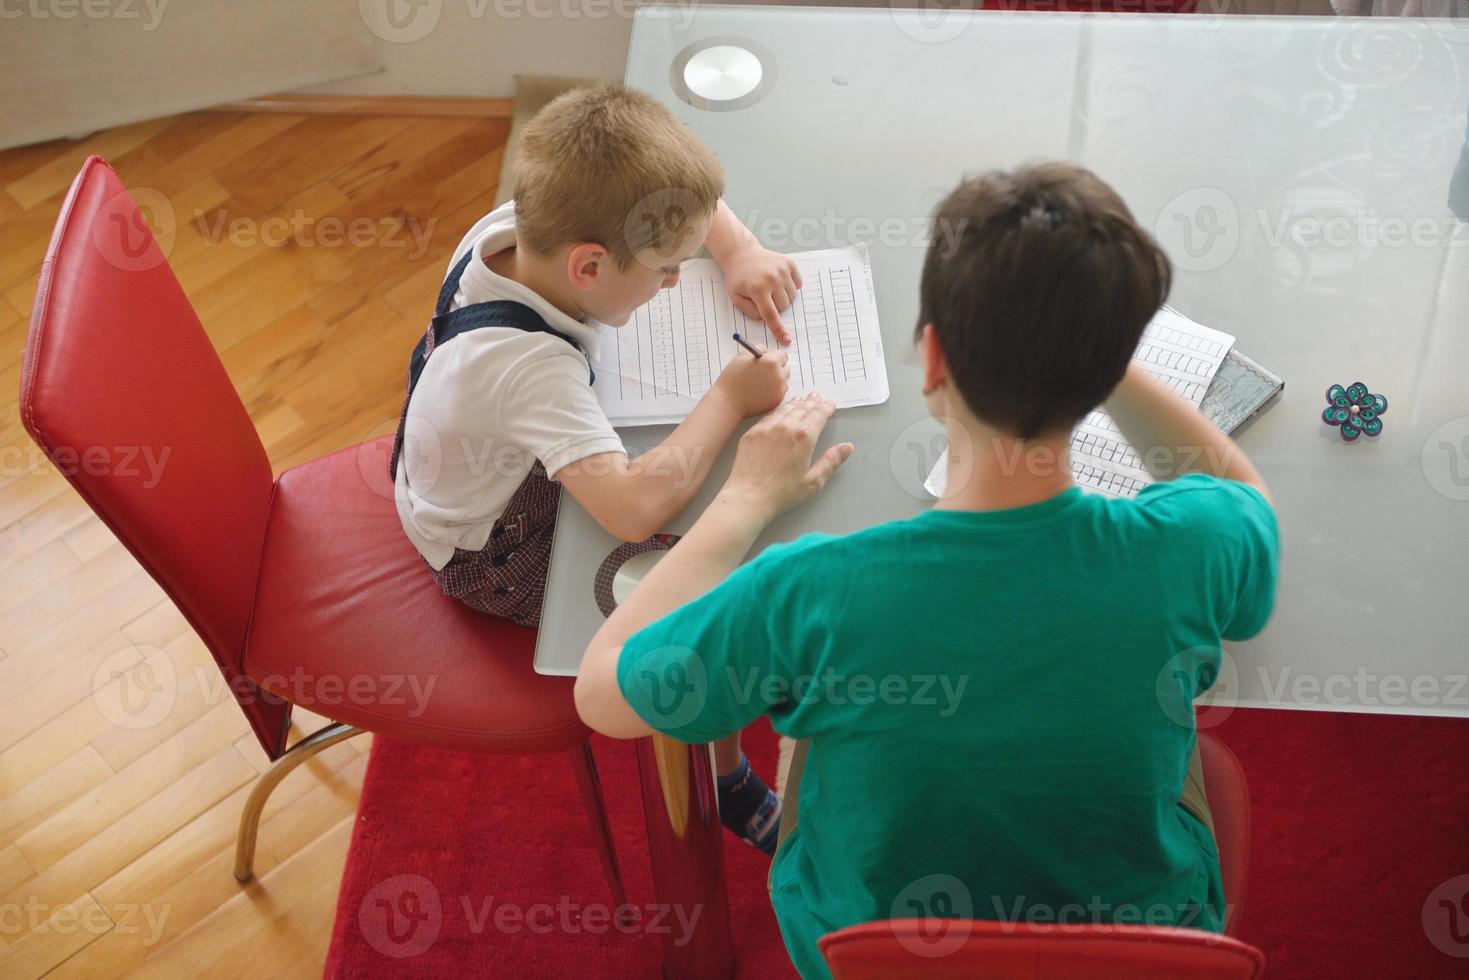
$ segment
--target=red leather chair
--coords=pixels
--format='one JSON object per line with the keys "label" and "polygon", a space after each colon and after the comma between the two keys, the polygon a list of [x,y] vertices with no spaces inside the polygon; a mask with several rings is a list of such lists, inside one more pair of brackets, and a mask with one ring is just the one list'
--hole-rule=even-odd
{"label": "red leather chair", "polygon": [[1205,787],[1214,823],[1226,903],[1226,935],[1183,928],[1101,924],[1055,925],[971,920],[899,919],[859,924],[827,934],[818,943],[835,980],[890,980],[956,978],[995,980],[1117,980],[1245,980],[1263,975],[1264,953],[1236,939],[1247,879],[1249,848],[1248,786],[1237,758],[1216,737],[1201,731],[1198,737]]}
{"label": "red leather chair", "polygon": [[1264,956],[1258,949],[1227,936],[1191,929],[1121,925],[1048,925],[969,920],[948,920],[902,919],[857,925],[825,935],[818,943],[835,980],[1122,980],[1251,980],[1264,974]]}
{"label": "red leather chair", "polygon": [[[536,632],[473,612],[441,592],[400,527],[386,465],[392,437],[384,437],[273,475],[264,447],[205,332],[131,197],[107,162],[95,155],[85,162],[62,207],[42,271],[24,356],[20,408],[25,428],[68,480],[171,598],[207,645],[273,765],[259,778],[242,815],[235,876],[250,880],[259,817],[272,788],[320,749],[366,730],[396,738],[493,753],[569,753],[616,907],[626,903],[589,742],[572,700],[572,679],[538,676],[531,667]],[[336,720],[286,748],[292,704]],[[144,446],[164,461],[157,484],[113,460]]]}
{"label": "red leather chair", "polygon": [[1219,853],[1222,884],[1227,906],[1225,932],[1227,936],[1238,936],[1247,887],[1250,852],[1250,821],[1248,784],[1241,764],[1223,742],[1208,732],[1199,731],[1198,740],[1206,793],[1214,823],[1216,845]]}

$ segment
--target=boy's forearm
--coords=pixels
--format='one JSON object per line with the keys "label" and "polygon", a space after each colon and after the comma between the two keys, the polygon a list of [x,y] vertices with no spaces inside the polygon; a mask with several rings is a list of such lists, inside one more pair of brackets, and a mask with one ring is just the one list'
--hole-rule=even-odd
{"label": "boy's forearm", "polygon": [[699,491],[720,454],[743,420],[742,416],[717,386],[705,394],[690,413],[664,441],[629,463],[629,470],[643,482],[650,511],[650,522],[660,527],[677,515]]}
{"label": "boy's forearm", "polygon": [[1171,479],[1188,472],[1202,472],[1255,486],[1268,496],[1268,490],[1259,473],[1239,446],[1191,404],[1178,396],[1136,364],[1130,364],[1124,377],[1104,406],[1148,470],[1159,479]]}
{"label": "boy's forearm", "polygon": [[713,259],[723,267],[731,254],[740,248],[758,243],[756,238],[738,219],[721,198],[717,203],[716,208],[705,243],[706,248]]}

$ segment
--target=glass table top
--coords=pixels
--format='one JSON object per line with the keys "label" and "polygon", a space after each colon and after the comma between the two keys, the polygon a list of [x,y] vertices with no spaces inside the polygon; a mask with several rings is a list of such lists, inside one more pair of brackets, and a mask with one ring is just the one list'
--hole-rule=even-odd
{"label": "glass table top", "polygon": [[[821,499],[774,524],[762,544],[817,530],[839,533],[918,512],[932,503],[920,483],[944,445],[924,408],[911,348],[920,269],[935,203],[965,174],[1050,157],[1080,162],[1112,183],[1176,264],[1171,304],[1201,322],[1238,336],[1237,349],[1286,379],[1284,396],[1240,437],[1277,497],[1282,529],[1282,576],[1276,616],[1260,638],[1228,646],[1238,703],[1469,715],[1469,645],[1457,610],[1469,588],[1469,186],[1469,22],[1449,20],[1120,15],[698,5],[643,6],[636,17],[626,80],[665,101],[722,158],[730,207],[769,247],[788,252],[866,242],[870,251],[892,393],[888,404],[838,412],[827,439],[854,441],[858,451]],[[589,582],[614,542],[564,497],[541,643],[579,652],[600,621]],[[1356,381],[1391,399],[1382,436],[1346,445],[1320,418],[1327,386]],[[699,48],[723,49],[712,66],[716,97],[740,96],[737,107],[698,105],[680,81]],[[630,449],[651,447],[665,431],[626,429]],[[689,512],[696,514],[722,480],[727,456]],[[753,51],[761,64],[752,87],[750,61],[729,47]]]}

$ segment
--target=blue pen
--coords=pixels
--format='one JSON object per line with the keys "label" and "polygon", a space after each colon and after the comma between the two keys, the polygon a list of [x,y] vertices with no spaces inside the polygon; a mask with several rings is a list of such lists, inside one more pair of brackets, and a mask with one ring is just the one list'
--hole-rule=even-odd
{"label": "blue pen", "polygon": [[762,352],[758,351],[754,347],[744,340],[738,332],[733,333],[733,340],[742,347],[753,355],[757,360],[762,356]]}

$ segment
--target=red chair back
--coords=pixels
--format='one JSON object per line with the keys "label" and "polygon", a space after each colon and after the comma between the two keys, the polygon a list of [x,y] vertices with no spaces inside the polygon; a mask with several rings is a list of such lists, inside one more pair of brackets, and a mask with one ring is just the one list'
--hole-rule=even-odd
{"label": "red chair back", "polygon": [[1095,924],[1066,926],[968,920],[901,919],[857,925],[825,935],[818,943],[835,980],[1108,980],[1249,980],[1263,974],[1265,957],[1258,949],[1226,936],[1191,929]]}
{"label": "red chair back", "polygon": [[1238,936],[1247,887],[1250,851],[1250,823],[1248,786],[1243,769],[1235,756],[1218,738],[1206,732],[1199,732],[1198,741],[1206,793],[1214,823],[1215,837],[1220,859],[1222,884],[1227,908],[1225,935]]}
{"label": "red chair back", "polygon": [[266,452],[222,364],[135,202],[106,161],[94,155],[85,162],[64,202],[42,270],[24,356],[19,410],[25,427],[51,461],[178,606],[211,651],[270,757],[283,749],[290,705],[263,692],[240,670],[274,484]]}

